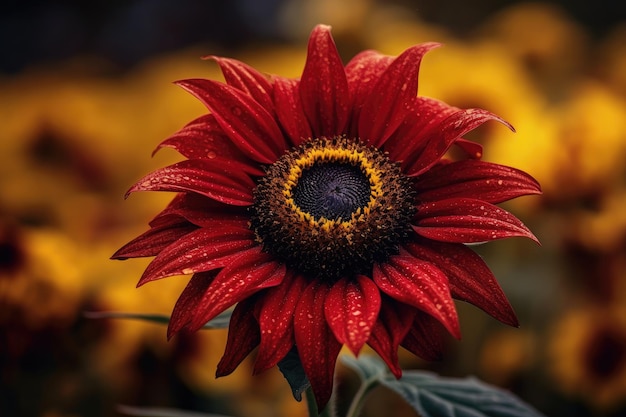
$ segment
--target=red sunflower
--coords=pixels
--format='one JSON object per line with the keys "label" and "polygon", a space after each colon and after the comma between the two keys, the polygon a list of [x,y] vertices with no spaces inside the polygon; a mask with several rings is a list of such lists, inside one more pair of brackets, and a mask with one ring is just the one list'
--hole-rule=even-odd
{"label": "red sunflower", "polygon": [[[113,254],[116,259],[155,256],[137,285],[175,275],[194,274],[174,307],[167,336],[183,331],[193,332],[234,304],[226,350],[216,372],[219,377],[230,373],[257,346],[255,373],[275,366],[291,351],[296,351],[321,409],[331,396],[335,363],[343,344],[357,355],[366,343],[383,358],[397,378],[401,375],[397,354],[399,345],[428,360],[439,356],[441,327],[460,338],[459,324],[453,298],[470,302],[506,324],[517,326],[517,318],[490,269],[466,244],[516,236],[537,239],[515,216],[493,205],[519,196],[540,193],[538,182],[522,171],[480,160],[481,146],[461,137],[486,121],[494,120],[512,128],[498,116],[480,109],[459,109],[433,99],[417,96],[418,70],[423,55],[438,44],[430,43],[413,46],[395,58],[372,51],[361,52],[344,67],[328,27],[319,25],[311,33],[305,67],[300,79],[266,76],[237,60],[215,57],[227,83],[193,78],[176,83],[204,103],[211,112],[194,120],[158,146],[174,148],[188,159],[146,175],[128,191],[177,191],[172,203],[150,222],[150,229]],[[450,161],[446,155],[455,144],[467,157]]]}

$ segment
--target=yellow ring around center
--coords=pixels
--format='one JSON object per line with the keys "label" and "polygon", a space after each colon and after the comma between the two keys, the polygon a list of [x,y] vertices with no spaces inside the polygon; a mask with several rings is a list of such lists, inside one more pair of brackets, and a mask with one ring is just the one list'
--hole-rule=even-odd
{"label": "yellow ring around center", "polygon": [[[299,217],[301,222],[306,222],[312,227],[318,227],[325,231],[340,227],[347,229],[351,228],[356,222],[363,220],[363,216],[367,216],[377,200],[382,194],[381,170],[376,169],[363,152],[353,149],[318,147],[310,148],[304,155],[295,160],[286,176],[282,192],[286,202],[291,210]],[[330,219],[323,217],[316,219],[309,213],[304,211],[295,204],[292,192],[302,175],[303,171],[320,162],[325,163],[347,163],[360,168],[369,181],[370,189],[370,196],[367,206],[359,208],[351,214],[351,218],[347,221]]]}

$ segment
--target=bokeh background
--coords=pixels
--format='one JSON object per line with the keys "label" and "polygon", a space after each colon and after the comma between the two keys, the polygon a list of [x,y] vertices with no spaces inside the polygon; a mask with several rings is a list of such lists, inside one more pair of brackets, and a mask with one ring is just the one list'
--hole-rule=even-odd
{"label": "bokeh background", "polygon": [[[495,272],[521,319],[520,329],[507,328],[475,308],[459,302],[463,341],[448,340],[444,361],[429,364],[402,353],[405,368],[429,369],[448,376],[476,375],[487,382],[508,389],[549,416],[625,416],[626,408],[626,19],[620,2],[598,1],[525,2],[498,0],[461,1],[383,0],[256,0],[10,1],[0,11],[0,413],[4,417],[105,417],[121,415],[120,406],[160,407],[243,416],[306,416],[304,404],[296,403],[277,369],[252,378],[250,359],[231,376],[215,380],[213,372],[225,346],[225,331],[215,330],[166,341],[164,326],[139,321],[85,318],[85,311],[116,311],[168,314],[187,279],[175,277],[136,289],[134,285],[148,261],[113,262],[108,258],[123,243],[145,230],[146,224],[172,197],[166,193],[137,194],[125,201],[122,196],[133,182],[148,171],[181,159],[171,150],[150,154],[160,141],[206,110],[171,81],[197,77],[221,79],[216,64],[199,58],[211,54],[238,58],[265,72],[298,77],[304,63],[306,39],[315,23],[329,23],[344,59],[367,47],[392,55],[422,41],[441,41],[445,46],[429,53],[421,66],[420,93],[463,107],[480,106],[500,114],[517,128],[515,135],[495,124],[482,127],[471,136],[485,144],[485,159],[525,169],[542,183],[544,196],[523,198],[505,206],[525,221],[542,241],[542,247],[518,238],[475,247]],[[378,390],[363,415],[416,416],[398,398]],[[355,376],[341,368],[338,394],[348,397],[354,388]]]}

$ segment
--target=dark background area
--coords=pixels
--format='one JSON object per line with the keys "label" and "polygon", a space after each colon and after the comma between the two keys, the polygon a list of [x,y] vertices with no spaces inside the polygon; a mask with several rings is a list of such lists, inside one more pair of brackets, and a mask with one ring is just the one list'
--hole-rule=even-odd
{"label": "dark background area", "polygon": [[[233,49],[252,41],[290,41],[290,35],[281,26],[276,16],[289,0],[182,0],[178,1],[154,0],[106,0],[84,1],[76,0],[54,1],[37,0],[23,1],[6,1],[0,12],[0,73],[13,74],[33,65],[58,61],[85,54],[97,55],[110,61],[123,70],[152,55],[194,44],[207,43]],[[509,0],[480,0],[468,2],[461,0],[431,1],[421,0],[397,0],[385,2],[405,6],[425,21],[441,25],[460,36],[467,36],[485,17],[516,2]],[[560,0],[547,2],[562,6],[571,16],[586,27],[592,36],[602,36],[606,30],[625,17],[624,6],[620,1],[574,1]]]}

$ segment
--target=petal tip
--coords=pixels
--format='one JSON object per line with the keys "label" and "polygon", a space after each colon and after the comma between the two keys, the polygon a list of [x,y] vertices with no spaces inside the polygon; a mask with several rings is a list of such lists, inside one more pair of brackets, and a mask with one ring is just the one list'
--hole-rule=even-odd
{"label": "petal tip", "polygon": [[315,32],[318,31],[329,32],[332,30],[332,26],[327,24],[318,24],[314,27],[313,31]]}

